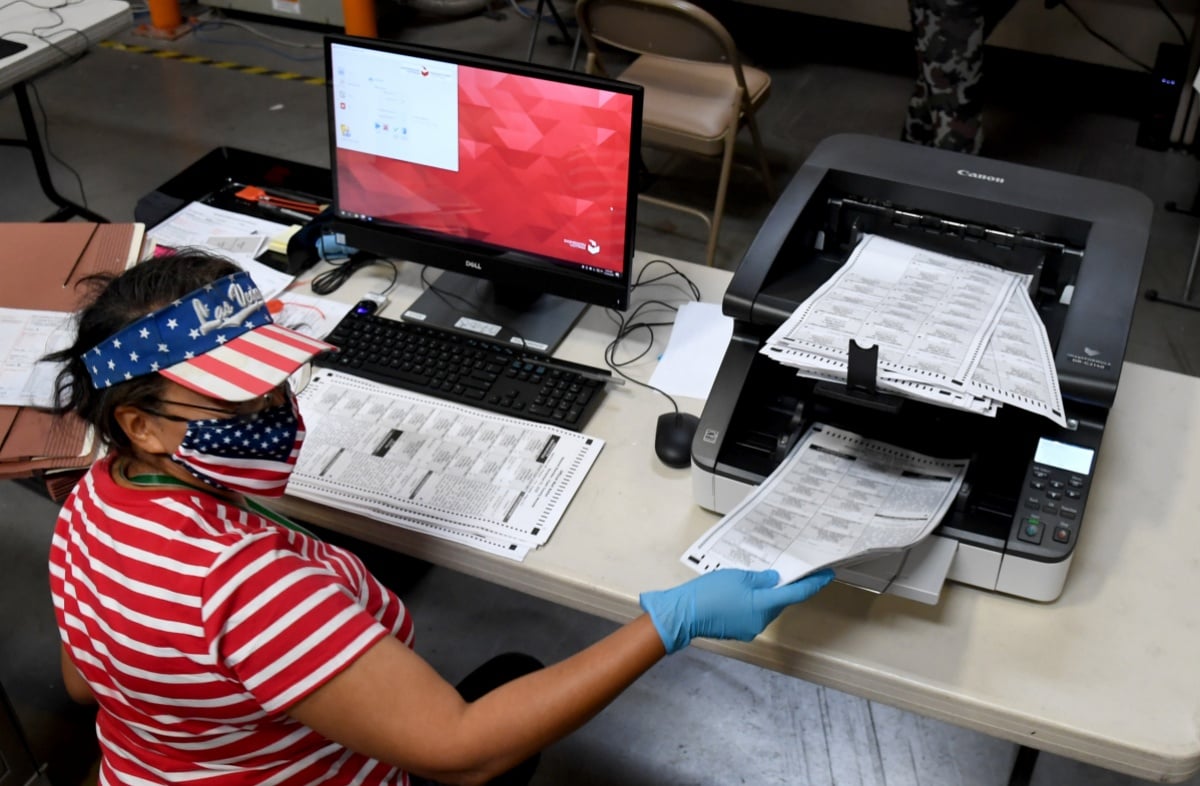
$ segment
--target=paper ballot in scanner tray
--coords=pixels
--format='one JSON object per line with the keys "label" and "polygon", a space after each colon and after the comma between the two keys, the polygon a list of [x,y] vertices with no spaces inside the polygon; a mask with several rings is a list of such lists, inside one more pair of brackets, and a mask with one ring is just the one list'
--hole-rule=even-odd
{"label": "paper ballot in scanner tray", "polygon": [[[1118,383],[1149,232],[1153,206],[1142,194],[1118,185],[861,135],[838,135],[819,144],[774,207],[738,268],[723,299],[723,311],[735,320],[734,332],[702,415],[693,446],[693,499],[706,509],[727,513],[776,468],[812,423],[820,422],[932,456],[971,460],[962,490],[934,534],[915,549],[838,569],[839,579],[868,589],[936,603],[943,578],[1038,601],[1052,601],[1061,594],[1078,539],[1086,537],[1084,513],[1097,453]],[[758,352],[768,337],[843,264],[864,232],[1029,275],[1031,300],[1046,328],[1063,397],[1066,426],[1012,406],[1002,406],[994,418],[908,399],[878,405],[835,384],[805,378]]]}

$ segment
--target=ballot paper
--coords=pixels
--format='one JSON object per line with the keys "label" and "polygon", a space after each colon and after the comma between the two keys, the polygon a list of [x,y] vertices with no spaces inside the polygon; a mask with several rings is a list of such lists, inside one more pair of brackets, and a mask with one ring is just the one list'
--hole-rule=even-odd
{"label": "ballot paper", "polygon": [[529,550],[545,544],[604,445],[600,439],[551,426],[498,415],[321,368],[298,397],[306,431],[305,446],[288,485],[288,494],[353,512],[516,560],[523,560]]}
{"label": "ballot paper", "polygon": [[1062,398],[1048,336],[1028,294],[1029,277],[990,265],[940,254],[873,235],[865,235],[841,268],[795,310],[764,344],[762,353],[792,367],[802,376],[845,382],[851,340],[864,348],[879,347],[875,384],[879,390],[990,416],[1004,403],[1031,411],[1066,426]]}
{"label": "ballot paper", "polygon": [[680,561],[700,573],[722,568],[775,569],[780,575],[780,584],[789,583],[822,568],[839,566],[884,553],[909,548],[928,536],[943,518],[960,490],[969,462],[930,457],[822,424],[814,424],[786,460],[763,482],[686,551]]}

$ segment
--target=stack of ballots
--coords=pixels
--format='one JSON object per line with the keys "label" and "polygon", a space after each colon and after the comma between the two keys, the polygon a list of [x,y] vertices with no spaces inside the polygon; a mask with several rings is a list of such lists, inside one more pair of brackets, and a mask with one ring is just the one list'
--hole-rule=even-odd
{"label": "stack of ballots", "polygon": [[1029,277],[989,265],[936,253],[874,235],[865,235],[846,262],[776,330],[760,351],[797,371],[802,376],[831,381],[846,381],[851,340],[864,348],[877,345],[876,385],[879,390],[993,417],[1001,405],[1007,404],[1040,414],[1065,427],[1062,398],[1052,351],[1044,325],[1028,295]]}

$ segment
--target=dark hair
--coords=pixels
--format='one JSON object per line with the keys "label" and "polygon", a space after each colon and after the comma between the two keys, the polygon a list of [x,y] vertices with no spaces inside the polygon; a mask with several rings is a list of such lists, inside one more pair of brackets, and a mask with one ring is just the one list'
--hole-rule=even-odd
{"label": "dark hair", "polygon": [[72,345],[44,357],[47,361],[64,364],[56,380],[54,412],[59,413],[74,412],[94,427],[102,440],[119,451],[129,446],[128,439],[113,415],[118,406],[148,404],[161,393],[164,378],[157,374],[147,374],[101,390],[94,387],[81,356],[138,319],[224,276],[238,272],[240,268],[231,261],[198,249],[181,249],[174,254],[143,262],[118,275],[100,274],[82,279],[79,284],[91,290],[90,302],[76,314],[76,337]]}

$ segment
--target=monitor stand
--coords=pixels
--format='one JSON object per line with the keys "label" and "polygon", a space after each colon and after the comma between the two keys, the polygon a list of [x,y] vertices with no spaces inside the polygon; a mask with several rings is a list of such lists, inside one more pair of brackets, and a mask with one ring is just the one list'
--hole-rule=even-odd
{"label": "monitor stand", "polygon": [[526,290],[506,289],[484,279],[445,270],[404,312],[403,319],[499,342],[537,354],[551,354],[587,307],[586,303],[552,295],[531,293]]}

